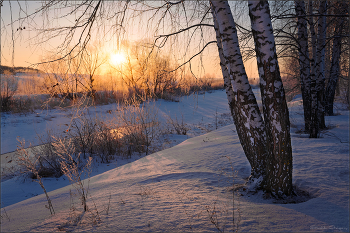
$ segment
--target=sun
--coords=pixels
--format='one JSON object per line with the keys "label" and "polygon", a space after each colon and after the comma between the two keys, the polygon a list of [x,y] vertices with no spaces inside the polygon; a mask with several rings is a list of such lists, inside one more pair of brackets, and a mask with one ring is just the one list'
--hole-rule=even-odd
{"label": "sun", "polygon": [[124,63],[126,59],[124,55],[125,54],[119,53],[113,53],[115,54],[111,54],[110,59],[111,64],[114,65],[118,65],[123,63],[123,61]]}

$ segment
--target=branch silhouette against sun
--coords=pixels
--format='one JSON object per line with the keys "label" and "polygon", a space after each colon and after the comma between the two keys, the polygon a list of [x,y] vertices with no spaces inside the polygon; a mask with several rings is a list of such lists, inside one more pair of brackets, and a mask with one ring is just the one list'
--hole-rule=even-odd
{"label": "branch silhouette against sun", "polygon": [[[101,0],[97,1],[90,0],[90,1],[75,2],[59,1],[53,1],[43,2],[41,7],[36,10],[32,13],[18,19],[18,21],[26,19],[29,22],[34,22],[31,26],[38,32],[35,36],[31,38],[31,42],[37,40],[37,44],[44,44],[56,38],[63,38],[60,43],[62,43],[56,47],[56,53],[61,55],[57,58],[48,60],[33,64],[31,65],[38,65],[49,62],[54,62],[60,59],[65,59],[73,54],[73,59],[79,56],[90,42],[93,34],[94,37],[108,33],[104,28],[105,20],[116,19],[115,23],[112,27],[115,29],[114,33],[121,35],[125,32],[124,25],[125,15],[130,1],[113,3],[118,6],[110,8],[113,4]],[[35,24],[35,17],[44,16],[44,24],[41,26]],[[117,11],[112,10],[116,8],[122,9]],[[63,23],[55,24],[57,21]],[[62,15],[61,12],[67,12]]]}

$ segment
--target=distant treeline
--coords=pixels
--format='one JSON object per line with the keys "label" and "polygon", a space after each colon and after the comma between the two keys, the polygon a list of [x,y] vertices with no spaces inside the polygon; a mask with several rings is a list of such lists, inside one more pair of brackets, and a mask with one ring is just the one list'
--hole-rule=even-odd
{"label": "distant treeline", "polygon": [[7,71],[13,74],[22,72],[22,73],[26,72],[30,72],[43,73],[41,70],[27,67],[16,67],[2,66],[1,64],[0,69],[0,74],[2,74],[6,71]]}

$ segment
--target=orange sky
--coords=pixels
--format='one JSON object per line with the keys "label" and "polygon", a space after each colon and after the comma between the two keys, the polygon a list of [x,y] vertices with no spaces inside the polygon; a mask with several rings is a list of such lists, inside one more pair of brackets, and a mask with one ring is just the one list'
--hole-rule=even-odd
{"label": "orange sky", "polygon": [[[14,65],[26,67],[39,62],[48,54],[48,51],[52,50],[61,43],[60,37],[51,40],[47,43],[39,43],[43,38],[37,38],[37,32],[30,25],[40,25],[40,17],[36,20],[39,22],[29,22],[23,21],[14,23],[12,28],[8,25],[11,21],[11,16],[8,2],[3,2],[3,7],[1,7],[1,16],[2,20],[1,25],[1,65],[12,66],[12,56],[14,59]],[[193,59],[192,66],[192,70],[196,75],[201,76],[206,73],[221,77],[221,73],[216,45],[211,43],[203,53],[201,61],[202,60],[203,65],[200,65],[200,58]],[[127,36],[129,41],[136,41],[144,38],[148,36],[147,32],[141,32],[138,30],[142,30],[142,25],[137,25],[130,33],[129,31]],[[249,78],[254,78],[258,77],[255,59],[245,63],[246,71]],[[19,17],[18,2],[12,2],[11,6],[12,10],[12,17],[14,21]],[[26,6],[29,12],[41,5],[34,2],[27,3],[21,2],[22,7]],[[112,40],[106,47],[106,50],[115,53],[115,44]],[[12,39],[12,29],[15,43],[13,48]],[[26,27],[24,30],[17,30],[17,29]]]}

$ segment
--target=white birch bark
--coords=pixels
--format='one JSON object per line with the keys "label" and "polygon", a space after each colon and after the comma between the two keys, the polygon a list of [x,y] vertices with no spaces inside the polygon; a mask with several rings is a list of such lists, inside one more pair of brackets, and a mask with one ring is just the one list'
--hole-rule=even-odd
{"label": "white birch bark", "polygon": [[227,1],[210,1],[217,37],[217,41],[223,75],[224,77],[226,91],[234,122],[244,151],[252,168],[252,178],[262,181],[264,177],[266,153],[266,136],[264,124],[257,102],[247,77],[242,58],[238,42],[238,38],[234,20],[232,16],[231,10]]}
{"label": "white birch bark", "polygon": [[289,196],[292,192],[292,151],[290,133],[290,129],[289,114],[282,82],[279,69],[274,38],[268,1],[248,1],[249,12],[255,45],[260,81],[261,94],[264,113],[264,118],[267,138],[268,156],[267,160],[266,185],[264,189],[273,195],[278,197]]}

